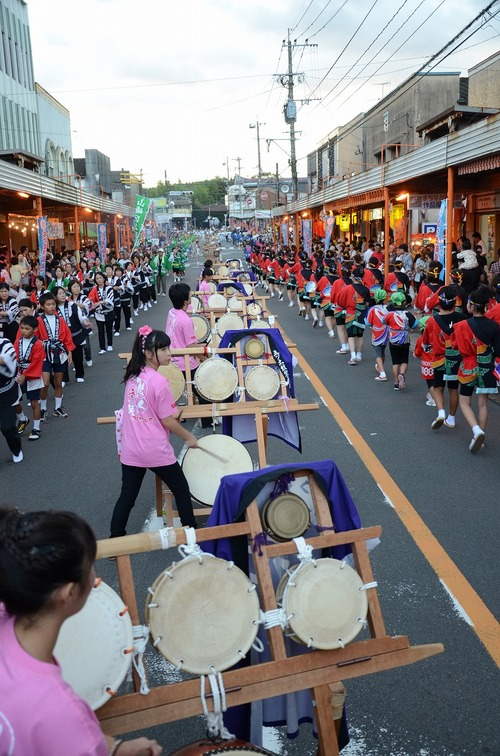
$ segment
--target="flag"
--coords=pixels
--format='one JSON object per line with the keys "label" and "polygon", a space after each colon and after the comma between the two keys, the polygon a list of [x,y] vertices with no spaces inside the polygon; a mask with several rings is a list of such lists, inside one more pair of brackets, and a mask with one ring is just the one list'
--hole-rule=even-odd
{"label": "flag", "polygon": [[137,194],[135,209],[135,237],[133,246],[133,250],[138,246],[141,232],[144,224],[145,219],[149,211],[152,200]]}
{"label": "flag", "polygon": [[334,217],[330,216],[325,219],[325,240],[324,247],[325,251],[329,249],[330,243],[335,221]]}
{"label": "flag", "polygon": [[97,230],[98,250],[100,259],[103,264],[106,262],[105,258],[106,254],[107,238],[106,228],[107,228],[105,223],[98,223],[97,226]]}
{"label": "flag", "polygon": [[310,257],[312,253],[312,220],[307,219],[302,221],[302,234],[304,245],[304,249]]}
{"label": "flag", "polygon": [[38,234],[39,256],[39,274],[45,277],[46,269],[46,263],[48,248],[48,220],[47,216],[41,216],[37,218]]}

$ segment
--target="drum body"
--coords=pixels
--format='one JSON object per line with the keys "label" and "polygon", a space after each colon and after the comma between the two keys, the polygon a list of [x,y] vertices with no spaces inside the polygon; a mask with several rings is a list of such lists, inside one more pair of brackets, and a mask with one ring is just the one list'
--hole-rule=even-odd
{"label": "drum body", "polygon": [[240,299],[235,295],[233,295],[228,301],[228,307],[231,312],[235,312],[242,311],[243,309],[243,303],[242,299]]}
{"label": "drum body", "polygon": [[208,297],[208,307],[212,309],[225,310],[227,306],[227,301],[224,295],[219,293],[215,293]]}
{"label": "drum body", "polygon": [[247,295],[250,296],[254,295],[253,294],[253,288],[251,284],[246,282],[242,284],[244,285],[243,286]]}
{"label": "drum body", "polygon": [[160,366],[157,372],[168,380],[173,397],[176,403],[181,398],[185,390],[185,381],[183,373],[178,366],[173,363],[164,366]]}
{"label": "drum body", "polygon": [[215,274],[218,276],[227,276],[229,272],[229,268],[225,265],[221,264],[220,266],[219,264],[215,270]]}
{"label": "drum body", "polygon": [[232,563],[209,555],[185,559],[173,565],[159,576],[150,590],[146,604],[145,619],[149,626],[153,646],[173,665],[193,674],[209,674],[214,671],[221,672],[233,666],[244,657],[251,647],[257,634],[260,609],[257,592],[248,577]]}
{"label": "drum body", "polygon": [[281,542],[287,541],[304,535],[308,528],[310,523],[310,514],[309,509],[305,501],[294,493],[284,493],[266,502],[262,510],[261,517],[264,528],[273,540]]}
{"label": "drum body", "polygon": [[326,287],[325,288],[323,291],[323,297],[325,298],[329,298],[331,293],[332,287],[331,285]]}
{"label": "drum body", "polygon": [[317,649],[329,650],[342,647],[354,639],[364,626],[368,608],[367,596],[362,581],[357,572],[346,564],[335,559],[325,558],[293,568],[289,576],[286,572],[277,588],[277,602],[282,605],[288,618],[288,635],[295,641]]}
{"label": "drum body", "polygon": [[241,317],[233,313],[227,313],[221,316],[216,323],[216,328],[218,335],[222,337],[227,330],[241,330],[245,328],[244,323]]}
{"label": "drum body", "polygon": [[209,320],[204,316],[198,313],[191,316],[195,333],[198,343],[204,343],[210,340],[211,328]]}
{"label": "drum body", "polygon": [[202,303],[201,299],[197,296],[193,295],[190,300],[191,310],[192,313],[195,313],[202,309]]}
{"label": "drum body", "polygon": [[238,375],[236,369],[228,360],[214,357],[206,360],[199,365],[194,376],[194,384],[196,389],[201,396],[208,401],[215,402],[223,401],[231,397],[234,393],[238,385]]}
{"label": "drum body", "polygon": [[[220,434],[214,434],[199,438],[197,448],[189,448],[186,452],[182,461],[182,469],[188,481],[192,497],[204,505],[213,506],[222,476],[253,471],[253,464],[251,456],[244,445],[232,437]],[[221,458],[220,460],[204,452],[204,448]]]}
{"label": "drum body", "polygon": [[97,587],[92,588],[84,607],[77,614],[70,617],[62,625],[53,654],[60,664],[63,679],[95,710],[99,708],[114,695],[124,680],[132,664],[133,640],[132,623],[127,609],[118,594],[104,582],[100,581]]}
{"label": "drum body", "polygon": [[312,281],[309,281],[305,286],[305,291],[309,294],[314,294],[316,290],[316,283]]}
{"label": "drum body", "polygon": [[255,320],[251,320],[249,328],[258,328],[267,329],[271,327],[268,322],[268,321],[262,319],[259,319]]}
{"label": "drum body", "polygon": [[262,307],[256,302],[251,302],[247,304],[247,312],[250,316],[254,317],[258,316],[262,314]]}
{"label": "drum body", "polygon": [[248,339],[245,343],[243,348],[245,355],[251,359],[260,359],[265,352],[265,348],[264,344],[261,339],[255,336]]}
{"label": "drum body", "polygon": [[256,754],[263,754],[269,756],[273,756],[270,752],[259,747],[252,745],[240,740],[231,740],[211,739],[194,742],[172,753],[171,756],[208,756],[218,754],[224,754],[227,756],[242,756]]}
{"label": "drum body", "polygon": [[258,365],[249,369],[245,374],[244,379],[245,389],[247,393],[252,399],[264,401],[273,399],[278,393],[280,389],[280,378],[277,371],[273,367],[265,365]]}

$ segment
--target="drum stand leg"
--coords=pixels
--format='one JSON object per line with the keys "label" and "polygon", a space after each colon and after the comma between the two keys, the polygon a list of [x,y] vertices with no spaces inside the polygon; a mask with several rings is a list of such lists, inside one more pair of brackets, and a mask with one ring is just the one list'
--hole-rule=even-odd
{"label": "drum stand leg", "polygon": [[332,694],[329,685],[321,685],[311,690],[315,707],[315,717],[318,733],[318,743],[317,756],[339,756],[337,732],[332,715]]}

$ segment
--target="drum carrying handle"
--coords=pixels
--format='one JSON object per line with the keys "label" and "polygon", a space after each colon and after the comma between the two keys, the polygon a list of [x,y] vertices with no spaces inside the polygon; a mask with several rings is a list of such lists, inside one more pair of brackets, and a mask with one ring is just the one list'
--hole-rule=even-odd
{"label": "drum carrying handle", "polygon": [[298,537],[293,539],[298,551],[297,557],[300,563],[298,570],[303,564],[312,563],[315,567],[316,561],[313,557],[313,550],[312,546],[308,545],[303,537]]}
{"label": "drum carrying handle", "polygon": [[147,644],[149,635],[149,627],[142,625],[135,625],[133,628],[134,650],[133,657],[133,665],[140,680],[140,694],[145,695],[149,694],[150,690],[147,683],[146,674],[143,659]]}
{"label": "drum carrying handle", "polygon": [[224,725],[223,714],[227,708],[225,690],[221,673],[215,671],[215,667],[211,667],[213,671],[208,676],[209,681],[213,698],[213,712],[209,712],[205,694],[206,680],[206,676],[201,674],[200,683],[200,694],[204,716],[207,724],[208,735],[213,738],[218,736],[224,740],[230,740],[235,738],[235,735],[231,734]]}

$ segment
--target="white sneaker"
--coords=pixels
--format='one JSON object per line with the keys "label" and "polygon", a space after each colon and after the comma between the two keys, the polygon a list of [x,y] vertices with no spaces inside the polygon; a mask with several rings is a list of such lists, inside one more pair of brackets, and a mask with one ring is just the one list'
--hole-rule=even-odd
{"label": "white sneaker", "polygon": [[113,351],[113,347],[112,346],[108,346],[107,349],[108,352]]}
{"label": "white sneaker", "polygon": [[76,381],[78,383],[82,383],[84,382],[84,378],[77,378]]}
{"label": "white sneaker", "polygon": [[120,332],[119,331],[115,331],[114,334],[115,338],[117,336],[120,336]]}
{"label": "white sneaker", "polygon": [[105,349],[101,349],[99,352],[99,355],[105,354],[106,352],[106,350]]}
{"label": "white sneaker", "polygon": [[164,297],[167,295],[164,293],[162,293],[162,296]]}
{"label": "white sneaker", "polygon": [[324,323],[323,321],[319,321],[319,324],[318,324],[320,328],[323,327],[324,327]]}
{"label": "white sneaker", "polygon": [[481,430],[473,437],[468,447],[470,452],[474,453],[480,449],[484,442],[485,437],[485,433]]}
{"label": "white sneaker", "polygon": [[132,331],[132,328],[131,327],[127,327],[126,330],[128,331]]}
{"label": "white sneaker", "polygon": [[338,354],[349,354],[350,352],[350,350],[348,349],[344,349],[340,348],[342,349],[336,350],[337,355]]}
{"label": "white sneaker", "polygon": [[89,367],[93,365],[93,363],[92,359],[88,359],[90,360],[86,360],[86,365]]}
{"label": "white sneaker", "polygon": [[335,338],[335,332],[332,330],[328,332],[328,337],[332,339]]}
{"label": "white sneaker", "polygon": [[444,422],[444,425],[450,428],[455,428],[456,426],[456,422],[455,417],[450,417],[450,416],[446,418]]}
{"label": "white sneaker", "polygon": [[274,298],[275,295],[273,291],[270,295],[272,299],[273,298]]}
{"label": "white sneaker", "polygon": [[436,407],[436,404],[434,400],[433,400],[431,396],[426,402],[426,406],[432,407]]}
{"label": "white sneaker", "polygon": [[134,322],[132,318],[130,320],[130,324],[133,324]]}
{"label": "white sneaker", "polygon": [[310,318],[309,314],[306,314],[304,317],[305,320],[309,320]]}
{"label": "white sneaker", "polygon": [[138,312],[137,310],[134,310],[134,315],[137,317],[139,313]]}
{"label": "white sneaker", "polygon": [[290,301],[288,305],[288,307],[292,307],[294,306],[294,302],[292,301]]}
{"label": "white sneaker", "polygon": [[23,454],[22,449],[19,454],[20,455],[13,455],[12,460],[14,463],[18,463],[22,462],[24,457]]}

